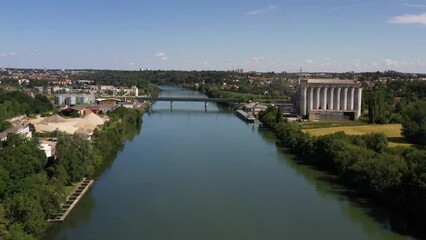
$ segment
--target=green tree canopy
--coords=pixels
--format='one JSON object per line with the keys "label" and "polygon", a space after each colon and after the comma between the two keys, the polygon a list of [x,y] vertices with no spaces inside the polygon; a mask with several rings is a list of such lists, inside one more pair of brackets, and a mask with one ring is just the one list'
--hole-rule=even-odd
{"label": "green tree canopy", "polygon": [[402,135],[409,141],[413,143],[422,145],[426,145],[426,101],[422,100],[417,101],[407,105],[403,112],[404,119],[402,124],[403,126]]}

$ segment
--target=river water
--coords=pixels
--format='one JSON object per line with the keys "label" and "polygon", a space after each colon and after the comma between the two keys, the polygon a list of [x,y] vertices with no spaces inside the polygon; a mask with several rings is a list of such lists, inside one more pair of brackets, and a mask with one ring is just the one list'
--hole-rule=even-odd
{"label": "river water", "polygon": [[[64,222],[53,226],[44,239],[151,239],[155,240],[168,239],[196,240],[213,239],[227,240],[250,239],[406,239],[409,238],[388,230],[390,225],[386,216],[368,208],[362,199],[349,197],[347,190],[333,183],[326,174],[297,163],[280,145],[272,133],[256,124],[249,125],[237,118],[232,111],[210,104],[206,111],[203,103],[175,102],[172,110],[169,102],[157,102],[150,114],[145,114],[141,133],[124,146],[110,166],[97,178],[95,184]],[[203,97],[199,92],[165,87],[162,96],[188,96]]]}

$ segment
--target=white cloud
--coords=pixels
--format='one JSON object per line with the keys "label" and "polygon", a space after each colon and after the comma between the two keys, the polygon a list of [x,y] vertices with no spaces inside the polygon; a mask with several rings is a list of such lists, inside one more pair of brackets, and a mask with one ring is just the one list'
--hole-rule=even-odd
{"label": "white cloud", "polygon": [[154,57],[155,57],[163,61],[164,61],[168,60],[168,56],[164,53],[166,52],[159,52],[155,54],[154,53]]}
{"label": "white cloud", "polygon": [[399,62],[395,60],[387,59],[385,59],[382,64],[385,67],[390,67],[397,68],[399,66]]}
{"label": "white cloud", "polygon": [[355,59],[354,58],[353,63],[354,68],[360,68],[361,67],[361,63],[359,59]]}
{"label": "white cloud", "polygon": [[320,63],[319,66],[324,67],[329,67],[331,64],[331,59],[327,57],[328,58],[324,58]]}
{"label": "white cloud", "polygon": [[257,57],[253,57],[252,60],[253,60],[255,64],[260,65],[261,63],[264,59],[264,57],[262,56],[255,56]]}
{"label": "white cloud", "polygon": [[308,64],[314,64],[315,63],[314,60],[310,59],[306,59],[305,62]]}
{"label": "white cloud", "polygon": [[352,5],[347,5],[334,7],[329,9],[331,11],[344,9],[357,7],[365,5],[366,4],[350,4]]}
{"label": "white cloud", "polygon": [[407,7],[422,8],[426,8],[426,5],[419,4],[415,4],[403,3],[402,5]]}
{"label": "white cloud", "polygon": [[421,68],[425,68],[426,66],[426,61],[425,61],[418,59],[417,59],[415,63],[416,67]]}
{"label": "white cloud", "polygon": [[128,65],[133,66],[135,65],[135,62],[129,62]]}
{"label": "white cloud", "polygon": [[34,56],[38,54],[38,50],[36,49],[32,51],[34,52],[31,53],[32,56]]}
{"label": "white cloud", "polygon": [[11,52],[9,53],[0,53],[0,57],[4,57],[15,56],[17,55],[16,52]]}
{"label": "white cloud", "polygon": [[263,14],[269,12],[270,12],[279,8],[277,5],[268,5],[268,6],[258,9],[246,12],[245,14],[248,15],[258,15]]}
{"label": "white cloud", "polygon": [[388,22],[390,23],[401,24],[421,24],[426,25],[426,12],[418,15],[412,14],[407,14],[399,16],[392,17]]}

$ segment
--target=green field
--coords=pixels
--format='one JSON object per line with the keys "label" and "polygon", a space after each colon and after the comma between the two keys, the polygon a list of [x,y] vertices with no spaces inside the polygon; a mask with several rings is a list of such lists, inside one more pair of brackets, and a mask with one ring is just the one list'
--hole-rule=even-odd
{"label": "green field", "polygon": [[[360,122],[357,122],[361,124],[357,125],[355,121],[351,123],[355,125],[349,126],[327,127],[315,127],[309,126],[317,123],[309,123],[307,127],[303,126],[303,131],[309,133],[314,136],[320,136],[337,132],[342,131],[349,135],[359,135],[376,132],[380,132],[385,134],[388,138],[390,147],[401,146],[411,146],[411,144],[407,143],[401,134],[402,124],[389,124],[379,125],[371,124],[367,125]],[[317,124],[322,124],[318,122]]]}

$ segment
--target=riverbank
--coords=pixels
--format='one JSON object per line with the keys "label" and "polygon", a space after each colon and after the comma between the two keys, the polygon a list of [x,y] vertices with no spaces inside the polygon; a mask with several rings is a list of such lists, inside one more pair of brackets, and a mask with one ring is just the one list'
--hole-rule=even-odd
{"label": "riverbank", "polygon": [[316,137],[303,132],[299,126],[276,120],[277,110],[272,107],[258,116],[262,123],[271,128],[286,147],[290,148],[292,152],[300,156],[305,163],[318,167],[338,177],[338,181],[354,189],[360,194],[375,200],[379,204],[385,206],[391,211],[398,213],[402,216],[403,223],[392,227],[403,233],[409,233],[419,237],[426,237],[425,228],[426,224],[423,217],[426,213],[426,191],[424,187],[426,180],[423,176],[426,174],[426,167],[424,163],[426,156],[426,151],[412,147],[389,148],[387,139],[384,134],[368,134],[360,136],[349,136],[342,132]]}
{"label": "riverbank", "polygon": [[[54,132],[57,141],[56,150],[56,158],[47,158],[44,151],[40,151],[40,143],[37,137],[28,139],[19,135],[10,135],[6,141],[1,142],[0,152],[0,239],[12,240],[17,239],[35,239],[41,237],[49,227],[48,218],[60,210],[60,206],[64,201],[72,183],[78,182],[85,177],[92,177],[113,159],[117,153],[123,146],[124,141],[129,138],[129,134],[135,135],[140,131],[142,122],[142,111],[120,107],[108,114],[110,121],[105,124],[102,129],[95,129],[91,142],[85,137],[77,134],[71,135],[59,132]],[[69,200],[75,199],[75,193]],[[65,211],[70,210],[66,207]]]}

